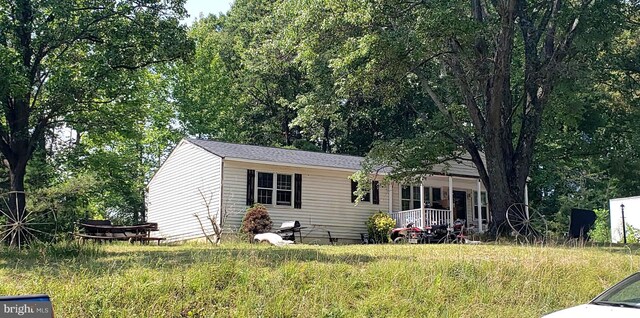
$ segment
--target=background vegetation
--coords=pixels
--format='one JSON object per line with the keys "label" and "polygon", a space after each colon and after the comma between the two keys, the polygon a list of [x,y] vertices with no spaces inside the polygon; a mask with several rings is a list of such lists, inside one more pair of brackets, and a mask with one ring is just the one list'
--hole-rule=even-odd
{"label": "background vegetation", "polygon": [[[65,100],[64,113],[46,125],[27,167],[26,185],[30,210],[56,213],[64,231],[78,217],[108,217],[127,224],[143,220],[145,184],[173,146],[184,136],[366,156],[379,160],[397,159],[410,170],[444,154],[460,150],[440,136],[448,129],[431,98],[412,84],[413,78],[398,77],[413,59],[398,48],[410,48],[422,36],[435,37],[443,26],[466,42],[465,34],[474,30],[464,18],[440,23],[450,18],[454,7],[427,7],[429,19],[414,30],[404,14],[420,6],[420,2],[355,1],[306,0],[300,1],[237,0],[227,14],[203,17],[185,30],[174,20],[185,14],[180,0],[157,8],[170,13],[162,28],[172,31],[171,43],[161,43],[176,48],[175,55],[152,60],[134,69],[110,69],[108,63],[53,64],[63,75],[76,69],[101,70],[116,78],[80,100]],[[593,4],[604,10],[590,10],[586,25],[593,28],[577,37],[547,104],[530,171],[531,204],[556,220],[556,232],[566,232],[568,210],[573,207],[608,209],[608,198],[639,194],[640,98],[640,4],[636,1],[597,0]],[[5,68],[20,60],[0,35],[0,60]],[[139,44],[138,49],[154,43],[107,32],[97,35]],[[9,169],[0,170],[0,190],[9,191]],[[55,86],[55,94],[73,93],[83,85]],[[15,18],[8,7],[0,12],[0,25]],[[521,78],[522,61],[514,59],[514,79]],[[443,68],[428,69],[440,79],[451,75]],[[72,51],[79,54],[91,46],[83,42]],[[521,54],[523,44],[516,39],[513,54]],[[16,91],[2,82],[0,93]],[[551,2],[527,1],[534,8]],[[454,88],[445,85],[438,88],[443,94]],[[68,6],[56,5],[56,10],[69,10]],[[55,24],[42,24],[57,32]],[[469,6],[469,1],[460,1],[460,7]],[[461,102],[452,97],[452,106]]]}

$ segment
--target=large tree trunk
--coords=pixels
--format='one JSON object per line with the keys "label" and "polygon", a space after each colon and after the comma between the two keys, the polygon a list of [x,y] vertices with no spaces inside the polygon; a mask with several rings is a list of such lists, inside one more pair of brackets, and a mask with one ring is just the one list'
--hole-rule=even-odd
{"label": "large tree trunk", "polygon": [[[493,52],[489,52],[485,34],[478,34],[475,42],[473,62],[465,61],[462,47],[454,40],[450,41],[451,54],[448,63],[463,99],[474,129],[472,134],[466,133],[462,124],[453,117],[429,87],[428,92],[451,123],[458,127],[461,134],[458,141],[471,155],[487,190],[492,219],[490,230],[493,235],[508,234],[509,227],[506,223],[506,214],[510,204],[523,202],[525,187],[533,159],[535,143],[540,130],[543,112],[551,91],[558,67],[566,56],[575,36],[580,17],[588,8],[590,1],[582,1],[577,15],[569,24],[563,37],[557,37],[557,15],[561,7],[561,1],[547,1],[542,14],[531,16],[530,2],[520,0],[509,0],[493,3],[499,22],[500,29],[493,40],[489,39],[494,45]],[[516,28],[520,31],[524,45],[524,59],[523,96],[513,98],[512,69]],[[478,23],[486,23],[485,15],[489,12],[482,1],[471,0],[471,14]],[[476,81],[468,79],[469,74],[481,74]],[[480,159],[480,149],[485,152],[486,164]],[[482,92],[482,98],[475,92]]]}
{"label": "large tree trunk", "polygon": [[494,235],[502,235],[508,233],[509,227],[506,221],[506,213],[509,207],[515,203],[520,203],[524,201],[524,185],[519,184],[516,172],[506,169],[505,162],[498,162],[492,154],[490,150],[486,152],[488,168],[488,182],[485,183],[487,189],[488,199],[492,220],[489,226],[490,233]]}
{"label": "large tree trunk", "polygon": [[330,129],[331,121],[329,120],[324,120],[323,123],[323,134],[322,147],[322,151],[326,153],[331,153],[330,136]]}

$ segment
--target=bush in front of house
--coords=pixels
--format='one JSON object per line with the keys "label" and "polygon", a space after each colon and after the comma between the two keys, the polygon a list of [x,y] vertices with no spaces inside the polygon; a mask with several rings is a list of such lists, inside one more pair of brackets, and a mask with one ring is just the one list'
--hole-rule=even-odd
{"label": "bush in front of house", "polygon": [[256,235],[254,234],[269,232],[272,227],[272,222],[266,207],[260,204],[255,204],[247,209],[242,221],[242,226],[241,230],[243,233]]}
{"label": "bush in front of house", "polygon": [[366,223],[367,228],[370,239],[371,238],[378,243],[385,243],[389,242],[389,235],[390,231],[394,228],[396,223],[394,219],[388,214],[381,211],[379,211],[369,217]]}

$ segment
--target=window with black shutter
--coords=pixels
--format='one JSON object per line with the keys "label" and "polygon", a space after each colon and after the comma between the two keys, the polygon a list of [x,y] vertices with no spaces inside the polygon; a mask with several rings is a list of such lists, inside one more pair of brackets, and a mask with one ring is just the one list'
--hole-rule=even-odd
{"label": "window with black shutter", "polygon": [[354,193],[357,191],[357,182],[351,180],[351,202],[354,203],[357,197],[358,196]]}
{"label": "window with black shutter", "polygon": [[294,208],[297,209],[301,209],[302,207],[301,200],[302,202],[302,175],[300,174],[295,174],[294,191]]}
{"label": "window with black shutter", "polygon": [[379,184],[379,181],[372,181],[372,203],[375,204],[380,204]]}
{"label": "window with black shutter", "polygon": [[247,170],[247,183],[246,202],[246,206],[250,206],[254,204],[254,195],[255,175],[255,170]]}
{"label": "window with black shutter", "polygon": [[[357,196],[355,193],[357,190],[358,183],[355,181],[351,180],[351,202],[355,202]],[[366,193],[365,193],[362,198],[361,201],[371,202],[371,191],[370,191]]]}
{"label": "window with black shutter", "polygon": [[[257,179],[255,176],[253,184],[255,186],[252,190],[257,196],[256,201],[261,204],[269,205],[288,206],[292,206],[296,195],[299,195],[300,202],[301,200],[301,194],[294,193],[301,185],[298,184],[298,176],[294,181],[294,175],[286,174],[280,174],[269,172],[257,172]],[[301,182],[301,175],[300,178],[300,184]],[[301,207],[301,202],[299,204]]]}

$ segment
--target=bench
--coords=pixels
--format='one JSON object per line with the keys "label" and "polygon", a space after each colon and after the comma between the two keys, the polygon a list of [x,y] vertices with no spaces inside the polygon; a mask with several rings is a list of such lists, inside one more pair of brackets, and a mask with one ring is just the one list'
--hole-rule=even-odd
{"label": "bench", "polygon": [[150,237],[146,236],[148,237],[143,237],[135,238],[134,241],[138,241],[142,243],[144,243],[156,240],[159,246],[162,240],[165,240],[165,238],[159,237]]}

